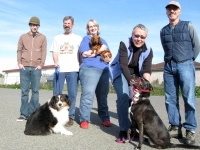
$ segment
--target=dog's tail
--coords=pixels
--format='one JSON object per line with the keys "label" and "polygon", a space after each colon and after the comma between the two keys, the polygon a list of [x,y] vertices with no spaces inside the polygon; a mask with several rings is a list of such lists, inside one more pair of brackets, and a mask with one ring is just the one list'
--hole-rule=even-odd
{"label": "dog's tail", "polygon": [[181,148],[194,149],[200,149],[200,146],[199,145],[195,145],[183,144],[178,144],[170,143],[169,148]]}

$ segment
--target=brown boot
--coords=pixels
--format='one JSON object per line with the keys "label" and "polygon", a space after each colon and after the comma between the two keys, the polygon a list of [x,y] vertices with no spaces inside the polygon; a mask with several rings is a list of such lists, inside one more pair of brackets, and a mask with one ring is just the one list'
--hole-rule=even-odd
{"label": "brown boot", "polygon": [[69,120],[67,124],[65,126],[69,127],[73,125],[74,124],[74,120],[71,118],[69,118]]}

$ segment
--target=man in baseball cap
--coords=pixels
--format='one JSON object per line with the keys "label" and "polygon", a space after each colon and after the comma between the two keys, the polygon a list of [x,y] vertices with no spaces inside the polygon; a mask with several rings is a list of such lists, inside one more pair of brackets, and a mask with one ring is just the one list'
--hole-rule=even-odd
{"label": "man in baseball cap", "polygon": [[[198,55],[200,51],[200,44],[197,32],[194,26],[191,21],[184,21],[179,18],[181,11],[181,7],[179,3],[175,1],[172,1],[167,4],[166,9],[166,13],[169,20],[169,23],[161,29],[160,36],[162,46],[164,50],[164,59],[165,63],[164,68],[164,81],[165,103],[169,121],[170,126],[168,130],[171,138],[176,138],[180,139],[183,137],[182,130],[182,126],[186,131],[186,136],[184,139],[184,143],[190,145],[195,143],[195,130],[198,126],[197,122],[196,111],[195,86],[195,71],[194,62]],[[184,105],[184,117],[181,117],[180,111],[179,100],[179,96],[178,91],[181,89]],[[185,120],[182,124],[182,118],[185,118]]]}

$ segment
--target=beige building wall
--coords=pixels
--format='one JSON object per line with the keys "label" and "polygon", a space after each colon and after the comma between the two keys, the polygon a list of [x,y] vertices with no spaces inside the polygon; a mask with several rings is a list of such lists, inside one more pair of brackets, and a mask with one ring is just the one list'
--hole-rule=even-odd
{"label": "beige building wall", "polygon": [[[163,81],[163,71],[153,71],[152,73],[150,82],[152,83],[156,81],[157,79],[160,85]],[[197,69],[196,72],[196,80],[195,83],[196,81],[196,86],[200,86],[200,69]]]}
{"label": "beige building wall", "polygon": [[[17,71],[9,72],[5,73],[4,78],[4,84],[19,84],[20,82],[20,73],[18,69]],[[42,83],[47,82],[46,78],[54,73],[55,69],[53,68],[49,68],[47,69],[42,69],[42,75],[41,80],[40,82]]]}

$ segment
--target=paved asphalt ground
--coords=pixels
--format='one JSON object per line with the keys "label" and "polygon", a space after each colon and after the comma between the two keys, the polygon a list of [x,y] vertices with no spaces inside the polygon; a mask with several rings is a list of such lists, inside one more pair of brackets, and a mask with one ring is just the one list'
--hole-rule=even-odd
{"label": "paved asphalt ground", "polygon": [[[111,122],[113,123],[112,127],[105,127],[101,125],[101,122],[97,114],[97,105],[95,99],[91,115],[91,122],[88,129],[81,129],[79,126],[79,109],[80,93],[78,94],[77,99],[75,124],[71,127],[66,127],[69,131],[73,132],[73,136],[67,136],[58,134],[54,134],[46,136],[27,136],[23,133],[25,126],[26,121],[20,122],[15,121],[19,117],[20,99],[21,94],[19,89],[6,89],[0,88],[0,150],[61,150],[65,149],[66,150],[130,150],[134,148],[138,142],[136,141],[130,142],[132,143],[120,144],[116,143],[115,140],[118,135],[119,130],[118,125],[116,110],[116,94],[109,94],[108,96],[109,110],[111,118]],[[168,121],[164,103],[164,97],[158,96],[151,96],[150,99],[153,106],[167,127],[168,127]],[[40,90],[40,103],[43,104],[52,96],[52,91],[44,90]],[[200,127],[198,127],[196,131],[196,143],[200,146]],[[147,143],[143,143],[143,150],[148,150],[153,149]],[[197,109],[200,113],[200,99],[197,99]],[[183,115],[183,102],[181,98],[181,112]],[[182,142],[182,140],[179,141],[174,139],[171,142],[178,143]],[[198,114],[198,122],[200,125],[200,118]],[[183,134],[185,135],[185,130],[183,130]]]}

